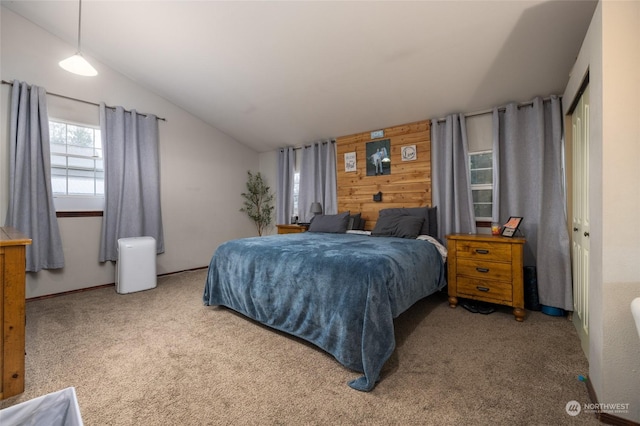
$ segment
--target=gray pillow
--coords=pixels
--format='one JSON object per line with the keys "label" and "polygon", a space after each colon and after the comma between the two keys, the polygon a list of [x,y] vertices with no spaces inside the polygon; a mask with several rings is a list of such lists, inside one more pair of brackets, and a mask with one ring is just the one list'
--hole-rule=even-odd
{"label": "gray pillow", "polygon": [[437,207],[430,208],[428,207],[414,207],[412,208],[391,208],[380,210],[379,215],[379,219],[387,215],[404,215],[420,217],[424,219],[418,235],[429,235],[437,238]]}
{"label": "gray pillow", "polygon": [[350,213],[348,212],[334,215],[315,215],[311,221],[308,232],[341,233],[346,233],[349,221]]}
{"label": "gray pillow", "polygon": [[400,213],[392,214],[381,215],[378,219],[374,228],[371,233],[372,236],[382,236],[404,238],[414,239],[419,235],[424,222],[424,218],[417,216],[413,216]]}
{"label": "gray pillow", "polygon": [[[438,238],[438,231],[437,210],[437,206],[435,207],[428,208],[428,225],[429,231],[427,235],[431,236],[435,238]],[[423,223],[423,227],[424,229],[424,225]]]}
{"label": "gray pillow", "polygon": [[350,215],[347,229],[350,230],[363,230],[364,226],[364,224],[361,218],[361,213],[358,213],[354,215]]}

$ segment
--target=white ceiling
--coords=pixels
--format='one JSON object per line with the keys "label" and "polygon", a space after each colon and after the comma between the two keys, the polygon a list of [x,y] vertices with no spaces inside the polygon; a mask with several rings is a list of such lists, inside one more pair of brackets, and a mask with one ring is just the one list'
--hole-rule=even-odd
{"label": "white ceiling", "polygon": [[[446,115],[455,112],[473,112],[515,101],[526,101],[538,95],[562,94],[596,5],[595,1],[288,1],[106,1],[85,0],[82,4],[82,50],[86,56],[111,67],[261,153],[286,145],[299,145],[322,138],[335,137]],[[75,46],[77,42],[78,1],[1,1],[3,5]]]}

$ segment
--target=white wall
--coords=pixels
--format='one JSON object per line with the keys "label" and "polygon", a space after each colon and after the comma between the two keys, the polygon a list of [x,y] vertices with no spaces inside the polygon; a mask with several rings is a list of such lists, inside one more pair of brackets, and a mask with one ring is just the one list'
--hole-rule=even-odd
{"label": "white wall", "polygon": [[589,377],[598,398],[598,402],[629,404],[628,412],[613,415],[638,422],[640,417],[640,341],[635,330],[630,309],[631,299],[640,296],[640,223],[640,169],[637,162],[640,157],[640,19],[640,2],[605,1],[599,3],[570,78],[564,97],[565,111],[576,97],[580,85],[588,70],[590,89],[590,204],[591,226],[590,230],[589,343]]}
{"label": "white wall", "polygon": [[[228,239],[257,235],[252,222],[239,211],[242,201],[240,194],[245,188],[247,170],[257,170],[259,166],[259,154],[92,58],[87,57],[100,73],[92,78],[76,76],[59,68],[57,63],[74,52],[75,48],[69,45],[2,6],[1,13],[1,40],[0,73],[3,80],[19,80],[46,88],[48,92],[56,93],[93,102],[105,101],[107,105],[118,105],[166,118],[166,122],[160,122],[161,191],[166,253],[158,256],[158,273],[162,274],[206,266],[216,247]],[[27,298],[110,283],[114,283],[114,269],[112,263],[100,264],[97,259],[101,218],[59,218],[66,263],[65,269],[57,271],[42,271],[36,274],[30,273],[27,278]],[[4,224],[7,206],[8,176],[8,111],[10,86],[2,85],[0,101],[0,223]]]}

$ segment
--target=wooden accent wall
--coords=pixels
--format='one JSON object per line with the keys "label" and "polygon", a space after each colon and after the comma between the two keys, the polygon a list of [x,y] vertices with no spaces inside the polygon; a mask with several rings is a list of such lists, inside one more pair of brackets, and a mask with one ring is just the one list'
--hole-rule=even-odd
{"label": "wooden accent wall", "polygon": [[[384,137],[371,140],[371,131],[342,137],[336,139],[337,160],[338,212],[349,211],[353,214],[360,212],[366,221],[365,229],[370,230],[375,226],[379,210],[386,208],[430,206],[432,201],[431,194],[431,155],[430,122],[427,120],[383,129]],[[367,176],[366,167],[366,143],[386,139],[390,140],[391,175]],[[401,146],[416,145],[417,159],[412,161],[401,161]],[[356,152],[357,171],[353,172],[345,172],[344,153]],[[373,202],[373,195],[382,191],[382,202]]]}

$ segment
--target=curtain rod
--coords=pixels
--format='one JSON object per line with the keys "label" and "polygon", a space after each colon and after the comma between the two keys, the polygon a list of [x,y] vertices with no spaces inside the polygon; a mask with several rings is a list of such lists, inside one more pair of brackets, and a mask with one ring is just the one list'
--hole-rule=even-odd
{"label": "curtain rod", "polygon": [[[93,102],[84,100],[55,93],[51,92],[46,92],[46,94],[57,97],[75,101],[87,104],[97,106],[101,104]],[[12,85],[13,82],[2,80],[2,84]],[[137,112],[138,114],[146,117],[151,114],[141,113]],[[116,107],[106,105],[106,108],[112,109],[116,110]],[[166,119],[161,117],[156,117],[157,120],[161,120],[166,122]],[[126,110],[124,112],[130,112],[132,111]]]}
{"label": "curtain rod", "polygon": [[[484,110],[463,114],[465,118],[468,118],[476,116],[491,114],[493,113],[493,108],[491,109]],[[518,103],[517,107],[519,108],[533,105],[533,100],[526,102]],[[447,118],[439,118],[437,121],[438,123],[445,122]],[[500,112],[506,111],[506,107],[499,107],[498,110]],[[543,102],[551,101],[551,97],[546,97],[548,98],[543,98]],[[562,99],[562,96],[558,96],[558,98]]]}
{"label": "curtain rod", "polygon": [[[312,147],[314,145],[302,145],[304,146],[293,147],[294,150],[300,150],[300,149]],[[334,139],[332,139],[328,141],[324,141],[320,142],[323,144],[330,143],[334,143],[337,141]],[[288,148],[289,147],[283,147],[285,148],[280,148],[280,150],[281,152]]]}

